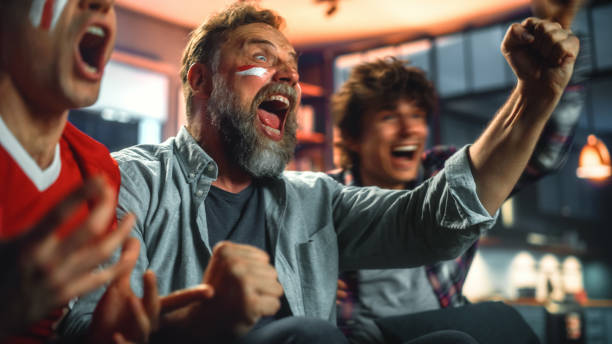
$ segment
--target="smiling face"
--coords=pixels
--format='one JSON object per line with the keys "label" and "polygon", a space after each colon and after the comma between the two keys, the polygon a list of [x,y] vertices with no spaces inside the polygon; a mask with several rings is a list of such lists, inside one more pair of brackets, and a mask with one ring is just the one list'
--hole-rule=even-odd
{"label": "smiling face", "polygon": [[382,110],[363,116],[362,121],[363,132],[360,139],[348,142],[349,148],[359,155],[359,169],[361,178],[364,185],[376,185],[380,187],[392,189],[402,189],[406,183],[417,178],[423,152],[425,148],[428,132],[426,117],[426,112],[411,101],[402,98],[396,104],[395,108]]}
{"label": "smiling face", "polygon": [[[104,67],[110,56],[114,42],[116,25],[114,7],[114,0],[33,0],[30,7],[21,9],[17,18],[13,18],[11,28],[3,27],[2,51],[3,49],[2,69],[8,73],[19,91],[31,106],[38,106],[44,112],[58,111],[90,105],[97,99]],[[7,43],[6,34],[10,34],[13,38]]]}
{"label": "smiling face", "polygon": [[223,134],[228,153],[238,164],[255,177],[274,176],[281,172],[292,155],[295,147],[296,112],[300,94],[298,83],[297,58],[294,49],[280,32],[267,24],[255,23],[241,26],[229,33],[227,41],[216,58],[216,72],[213,77],[213,89],[208,105],[208,111],[213,122]]}

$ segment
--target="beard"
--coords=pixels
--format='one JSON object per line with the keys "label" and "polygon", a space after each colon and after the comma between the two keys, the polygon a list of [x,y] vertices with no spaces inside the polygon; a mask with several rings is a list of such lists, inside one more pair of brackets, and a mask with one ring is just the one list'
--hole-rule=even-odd
{"label": "beard", "polygon": [[297,123],[295,106],[290,107],[286,114],[283,136],[280,141],[273,141],[258,131],[255,126],[257,107],[268,95],[280,92],[294,98],[292,104],[295,104],[296,93],[294,89],[282,83],[272,83],[265,86],[257,93],[250,107],[242,105],[236,93],[230,90],[224,78],[216,72],[213,76],[213,89],[207,105],[210,122],[218,131],[227,153],[232,161],[254,178],[260,178],[275,177],[281,174],[287,164],[293,156],[296,144],[296,135]]}

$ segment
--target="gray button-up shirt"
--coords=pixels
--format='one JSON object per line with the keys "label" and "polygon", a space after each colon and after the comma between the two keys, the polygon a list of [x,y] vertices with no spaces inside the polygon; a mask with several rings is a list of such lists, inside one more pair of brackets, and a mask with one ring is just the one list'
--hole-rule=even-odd
{"label": "gray button-up shirt", "polygon": [[[447,161],[445,169],[416,189],[409,191],[393,191],[370,187],[345,187],[322,173],[302,172],[284,172],[281,176],[263,183],[266,226],[278,275],[293,314],[335,321],[336,280],[340,269],[411,267],[456,257],[471,245],[483,231],[493,226],[496,218],[489,215],[478,199],[467,156],[467,148],[463,148]],[[204,199],[217,175],[217,165],[183,127],[177,136],[159,145],[141,145],[122,150],[114,155],[120,167],[122,179],[118,210],[119,216],[129,211],[138,217],[132,234],[141,241],[140,256],[132,277],[132,286],[137,294],[142,295],[142,275],[147,268],[152,269],[158,277],[159,293],[164,294],[200,283],[211,254],[209,242]],[[64,325],[67,334],[83,331],[103,291],[98,291],[79,300],[73,308]]]}

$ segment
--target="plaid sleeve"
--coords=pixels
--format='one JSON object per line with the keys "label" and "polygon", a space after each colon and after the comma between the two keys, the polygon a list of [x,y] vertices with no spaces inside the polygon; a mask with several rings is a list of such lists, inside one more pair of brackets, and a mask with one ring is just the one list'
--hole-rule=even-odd
{"label": "plaid sleeve", "polygon": [[465,281],[478,247],[478,240],[462,255],[453,260],[446,261],[431,265],[425,266],[426,275],[439,302],[441,308],[452,307],[457,307],[466,304],[467,300],[464,296],[462,290]]}
{"label": "plaid sleeve", "polygon": [[423,180],[424,180],[436,175],[439,171],[443,169],[445,161],[457,151],[457,148],[453,146],[436,146],[424,152],[422,158],[423,176]]}
{"label": "plaid sleeve", "polygon": [[572,147],[574,137],[580,114],[584,104],[584,89],[578,85],[567,89],[557,107],[553,113],[540,138],[525,170],[512,192],[512,194],[520,190],[524,186],[534,182],[544,176],[555,172],[561,169],[567,160]]}
{"label": "plaid sleeve", "polygon": [[533,182],[548,174],[553,173],[561,169],[567,160],[573,144],[573,140],[580,116],[585,103],[585,91],[582,85],[588,78],[591,67],[590,37],[583,34],[578,34],[581,41],[581,50],[576,62],[570,84],[566,89],[559,103],[550,118],[541,136],[525,171],[519,180],[512,193],[513,194],[524,186]]}

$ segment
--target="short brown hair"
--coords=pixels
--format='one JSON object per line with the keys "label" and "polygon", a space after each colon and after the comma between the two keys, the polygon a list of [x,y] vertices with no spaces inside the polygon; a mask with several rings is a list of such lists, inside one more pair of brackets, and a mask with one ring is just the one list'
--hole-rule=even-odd
{"label": "short brown hair", "polygon": [[245,25],[256,23],[261,23],[269,25],[279,30],[281,30],[285,22],[283,18],[271,10],[260,9],[251,3],[237,2],[227,8],[223,11],[214,15],[190,33],[189,41],[183,53],[181,70],[180,72],[186,104],[187,116],[191,116],[191,99],[192,95],[187,76],[190,67],[195,63],[204,63],[209,70],[213,72],[213,65],[215,56],[220,49],[221,44],[226,41],[229,33],[239,27]]}
{"label": "short brown hair", "polygon": [[[434,86],[426,77],[425,72],[415,66],[407,66],[407,62],[391,57],[361,64],[353,69],[348,79],[332,97],[331,104],[331,111],[334,122],[340,130],[343,139],[360,140],[363,133],[363,117],[367,114],[372,114],[381,110],[395,108],[399,100],[404,99],[415,102],[416,106],[422,108],[429,117],[436,110],[437,98]],[[356,161],[355,153],[348,150],[346,145],[341,145],[344,152],[342,167],[347,168]]]}

